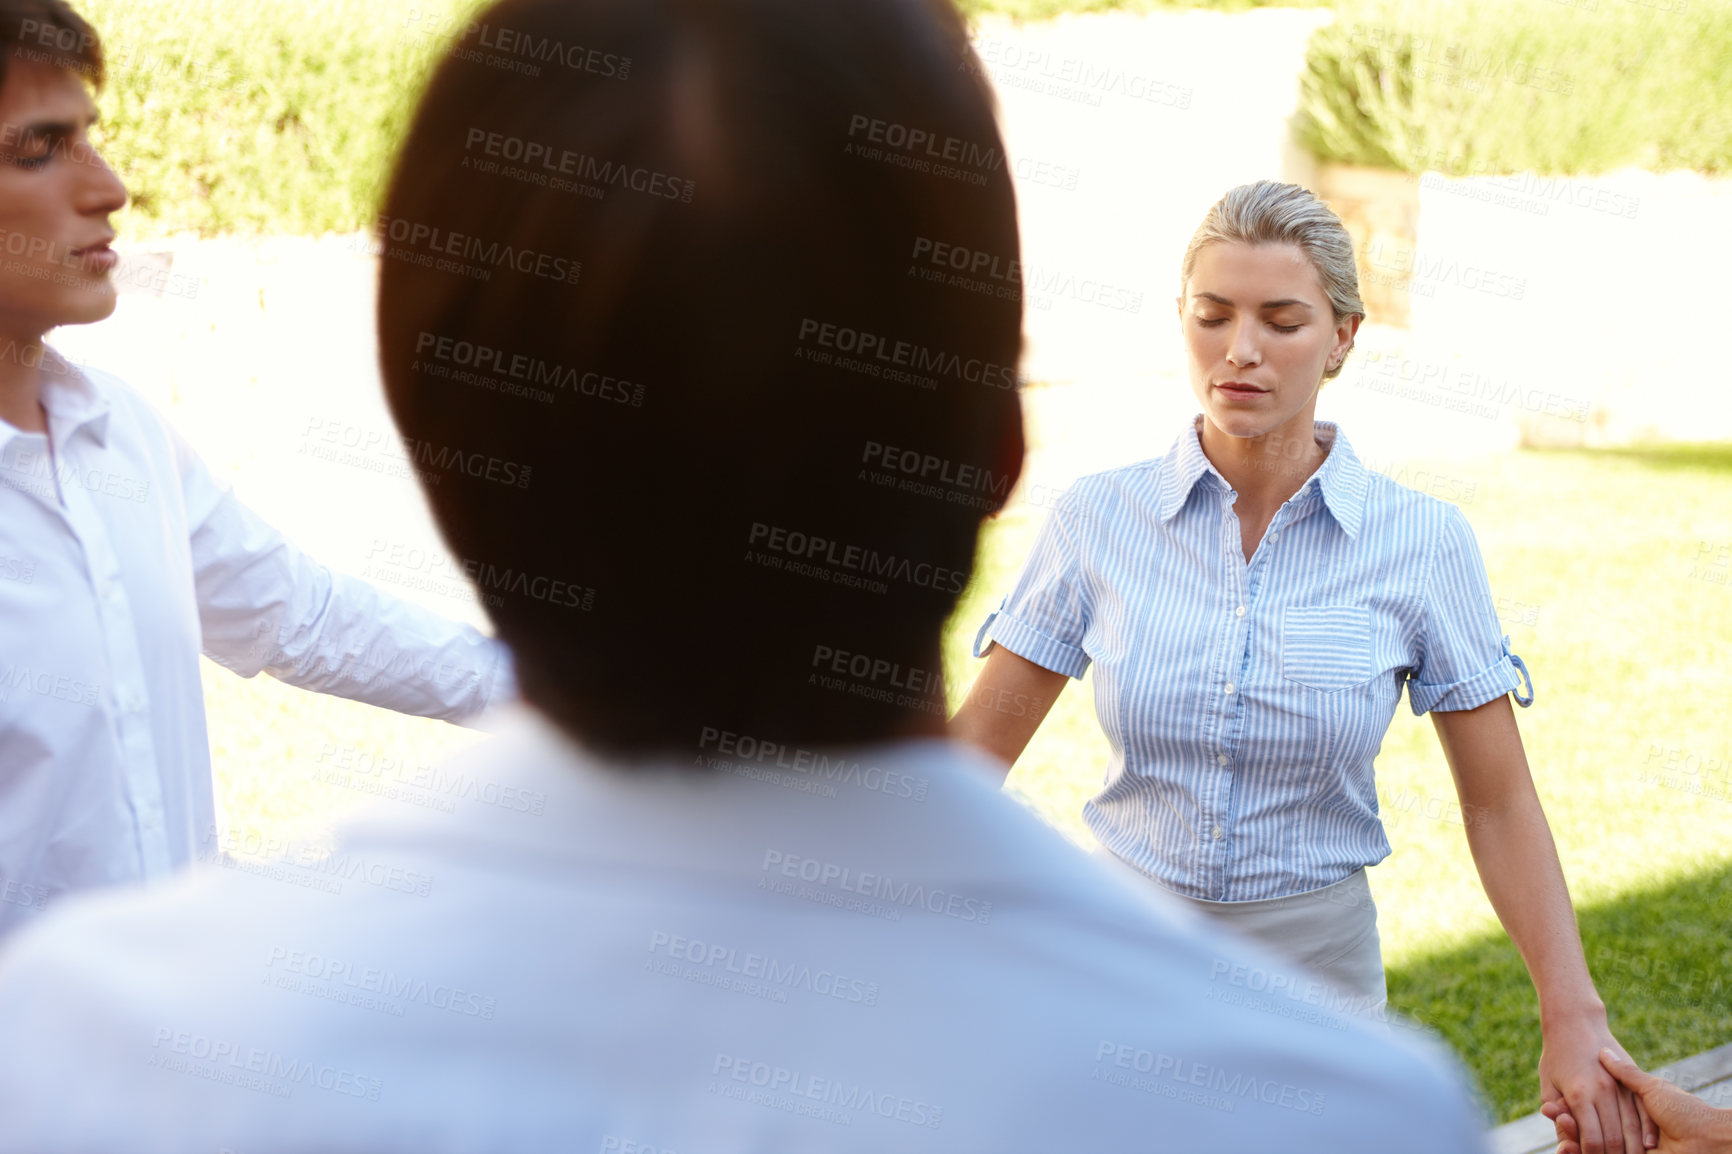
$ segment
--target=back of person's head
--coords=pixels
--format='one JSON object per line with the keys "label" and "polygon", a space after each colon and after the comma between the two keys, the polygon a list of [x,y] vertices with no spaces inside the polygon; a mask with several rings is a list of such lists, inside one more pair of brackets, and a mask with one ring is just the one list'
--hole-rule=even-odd
{"label": "back of person's head", "polygon": [[105,60],[100,39],[93,27],[63,0],[0,0],[0,89],[3,89],[9,65],[18,57],[79,74],[93,87],[101,88],[105,75]]}
{"label": "back of person's head", "polygon": [[694,752],[720,732],[804,748],[934,731],[942,722],[937,637],[971,571],[979,520],[1000,507],[1021,465],[1019,248],[1012,186],[983,73],[949,0],[501,0],[449,45],[415,114],[381,213],[380,357],[390,406],[415,459],[470,461],[425,487],[438,523],[516,659],[525,698],[584,744],[625,759]]}

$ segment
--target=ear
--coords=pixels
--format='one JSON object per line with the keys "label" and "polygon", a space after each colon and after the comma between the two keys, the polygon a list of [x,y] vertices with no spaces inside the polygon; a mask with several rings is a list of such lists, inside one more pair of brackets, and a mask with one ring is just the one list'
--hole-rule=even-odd
{"label": "ear", "polygon": [[1363,319],[1361,314],[1350,314],[1337,327],[1336,342],[1332,357],[1337,362],[1343,359],[1353,344],[1359,327]]}

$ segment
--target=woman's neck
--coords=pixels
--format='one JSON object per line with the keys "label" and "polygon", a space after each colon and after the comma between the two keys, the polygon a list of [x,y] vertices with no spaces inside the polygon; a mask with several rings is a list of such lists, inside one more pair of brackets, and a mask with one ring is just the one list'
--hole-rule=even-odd
{"label": "woman's neck", "polygon": [[1308,409],[1277,429],[1256,437],[1232,437],[1222,431],[1203,416],[1200,437],[1203,452],[1213,466],[1236,492],[1238,509],[1271,512],[1294,495],[1326,460],[1329,450],[1318,442],[1312,412]]}

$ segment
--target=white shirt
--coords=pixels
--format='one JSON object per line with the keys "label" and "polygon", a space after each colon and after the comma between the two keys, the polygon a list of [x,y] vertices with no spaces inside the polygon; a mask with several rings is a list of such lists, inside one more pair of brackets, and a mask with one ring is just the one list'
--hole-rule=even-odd
{"label": "white shirt", "polygon": [[338,831],[336,857],[428,880],[423,890],[353,883],[332,894],[285,878],[206,869],[143,893],[83,897],[10,940],[0,963],[0,1151],[470,1152],[563,1151],[627,1154],[944,1151],[948,1154],[1152,1150],[1440,1154],[1482,1150],[1482,1124],[1456,1068],[1431,1042],[1329,1012],[1300,983],[1269,992],[1282,963],[1181,909],[1123,868],[1093,861],[1001,794],[982,757],[948,741],[922,740],[819,753],[769,748],[716,734],[688,765],[622,769],[592,761],[540,720],[524,713],[446,767],[531,804],[469,804],[452,814],[387,804]]}
{"label": "white shirt", "polygon": [[77,368],[50,352],[43,363],[41,395],[49,433],[25,433],[0,420],[0,935],[31,917],[63,892],[166,875],[216,845],[213,790],[198,657],[201,652],[245,677],[264,670],[289,683],[405,712],[456,720],[515,690],[509,652],[476,631],[329,571],[302,554],[242,504],[145,400],[113,376]]}

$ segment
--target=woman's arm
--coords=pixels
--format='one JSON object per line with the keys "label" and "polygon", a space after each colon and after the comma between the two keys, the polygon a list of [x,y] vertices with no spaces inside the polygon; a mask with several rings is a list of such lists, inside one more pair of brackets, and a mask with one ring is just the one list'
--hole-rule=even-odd
{"label": "woman's arm", "polygon": [[1001,761],[1006,775],[1020,756],[1070,678],[1022,658],[999,644],[987,656],[985,665],[948,727],[951,737],[972,744]]}
{"label": "woman's arm", "polygon": [[1565,1100],[1580,1126],[1583,1154],[1640,1154],[1653,1127],[1628,1090],[1621,1088],[1602,1067],[1597,1056],[1602,1046],[1624,1053],[1609,1031],[1605,1008],[1590,978],[1559,858],[1536,791],[1507,695],[1473,709],[1431,713],[1461,801],[1468,843],[1488,899],[1523,958],[1538,994],[1544,1043],[1539,1069],[1544,1101]]}

